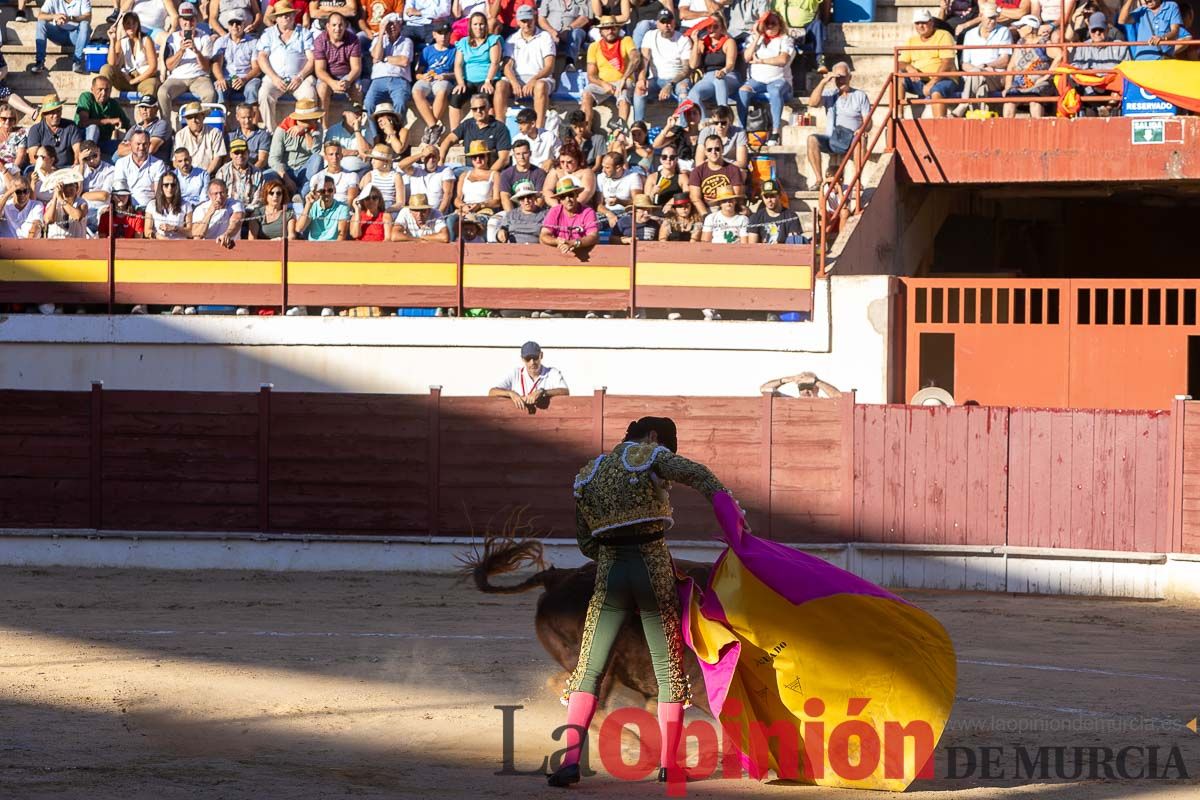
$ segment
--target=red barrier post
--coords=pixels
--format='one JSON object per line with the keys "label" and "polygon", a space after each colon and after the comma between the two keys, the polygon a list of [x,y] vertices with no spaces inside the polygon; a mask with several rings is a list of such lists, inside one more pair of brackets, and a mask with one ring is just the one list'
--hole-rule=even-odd
{"label": "red barrier post", "polygon": [[440,495],[440,404],[441,386],[431,386],[428,401],[428,436],[427,443],[428,479],[428,533],[431,538],[439,533]]}
{"label": "red barrier post", "polygon": [[102,482],[103,476],[102,443],[103,381],[93,381],[91,385],[89,464],[89,487],[90,497],[89,524],[94,529],[102,529]]}
{"label": "red barrier post", "polygon": [[258,467],[257,471],[258,491],[258,515],[259,531],[266,532],[270,530],[270,409],[272,384],[265,383],[260,385],[258,404]]}
{"label": "red barrier post", "polygon": [[761,455],[760,489],[761,493],[765,520],[764,536],[768,539],[772,538],[772,511],[771,492],[773,460],[772,436],[773,420],[773,404],[774,392],[764,391],[762,395],[761,416],[760,421]]}

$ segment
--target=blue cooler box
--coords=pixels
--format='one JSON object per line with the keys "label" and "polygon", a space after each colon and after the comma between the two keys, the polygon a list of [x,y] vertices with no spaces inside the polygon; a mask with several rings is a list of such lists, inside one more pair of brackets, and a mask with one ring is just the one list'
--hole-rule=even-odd
{"label": "blue cooler box", "polygon": [[85,67],[88,73],[98,73],[107,61],[108,48],[107,44],[87,44],[84,49],[84,55],[83,59]]}

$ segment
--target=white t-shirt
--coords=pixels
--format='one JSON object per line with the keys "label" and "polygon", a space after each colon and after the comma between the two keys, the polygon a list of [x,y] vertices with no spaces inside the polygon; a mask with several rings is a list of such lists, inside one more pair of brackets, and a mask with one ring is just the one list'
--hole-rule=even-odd
{"label": "white t-shirt", "polygon": [[782,79],[791,82],[791,75],[790,62],[795,53],[793,41],[789,36],[784,35],[772,39],[769,43],[760,45],[755,52],[756,58],[770,58],[785,54],[789,57],[787,62],[781,66],[777,66],[757,63],[749,65],[749,78],[756,81],[769,84]]}
{"label": "white t-shirt", "polygon": [[431,173],[427,172],[423,166],[414,166],[412,175],[404,175],[404,182],[407,188],[406,196],[410,197],[414,194],[423,193],[427,195],[428,202],[433,209],[440,209],[444,196],[444,182],[449,181],[454,182],[455,176],[453,168],[446,166],[441,167]]}
{"label": "white t-shirt", "polygon": [[28,238],[34,223],[43,221],[44,207],[42,203],[35,200],[30,200],[23,209],[18,209],[12,200],[3,208],[3,225],[0,229],[0,238]]}
{"label": "white t-shirt", "polygon": [[627,172],[619,178],[611,178],[603,173],[597,175],[596,181],[597,189],[605,204],[610,210],[617,206],[628,206],[634,194],[640,192],[644,178],[638,174]]}
{"label": "white t-shirt", "polygon": [[337,173],[331,173],[327,169],[323,169],[314,175],[308,185],[307,189],[319,188],[324,185],[324,180],[327,176],[333,180],[336,200],[348,204],[347,193],[349,189],[357,187],[359,183],[359,177],[354,173],[343,170]]}
{"label": "white t-shirt", "polygon": [[549,390],[568,387],[559,369],[543,364],[539,375],[535,378],[531,377],[524,366],[519,366],[505,376],[495,387],[518,392],[523,396],[528,394],[536,388]]}
{"label": "white t-shirt", "polygon": [[56,220],[46,225],[46,239],[84,238],[88,237],[87,220],[88,204],[82,197],[77,197],[73,204],[77,210],[84,212],[82,218],[78,220],[71,220],[65,209],[59,209]]}
{"label": "white t-shirt", "polygon": [[530,144],[531,152],[531,161],[533,165],[541,167],[546,161],[557,158],[558,153],[561,146],[561,142],[557,132],[553,130],[541,130],[535,138],[531,138],[522,133],[518,133],[512,140],[514,144],[518,141],[525,141]]}
{"label": "white t-shirt", "polygon": [[[226,201],[224,208],[214,214],[209,223],[208,229],[203,238],[208,239],[214,239],[226,233],[232,216],[236,213],[244,212],[244,206],[238,201],[230,199]],[[211,205],[211,201],[206,200],[197,207],[193,214],[193,223],[203,221]]]}
{"label": "white t-shirt", "polygon": [[161,230],[162,225],[170,225],[179,228],[183,228],[186,218],[192,211],[192,206],[186,203],[182,204],[179,211],[174,213],[166,213],[158,210],[155,202],[151,201],[146,209],[148,217],[152,217],[154,226],[153,233],[155,238],[175,240],[190,238],[190,232],[182,230],[170,231]]}
{"label": "white t-shirt", "polygon": [[422,238],[426,236],[435,235],[446,228],[446,224],[441,214],[435,209],[430,210],[423,225],[419,225],[409,208],[402,208],[395,216],[394,225],[401,227],[408,235],[414,238]]}
{"label": "white t-shirt", "polygon": [[[389,40],[386,33],[384,33],[381,48],[382,59],[374,63],[371,69],[371,79],[395,77],[401,77],[411,81],[412,76],[413,56],[414,49],[412,39],[402,35],[395,43]],[[401,66],[387,62],[386,58],[404,57],[408,60],[407,65]]]}
{"label": "white t-shirt", "polygon": [[650,30],[642,39],[642,49],[649,52],[653,74],[659,79],[672,81],[678,79],[687,67],[691,48],[691,39],[683,36],[677,31],[668,39],[656,30]]}
{"label": "white t-shirt", "polygon": [[[526,40],[520,31],[510,35],[504,47],[504,56],[512,59],[514,71],[520,80],[527,81],[543,69],[546,56],[556,56],[557,48],[555,40],[545,30],[537,30],[532,39]],[[553,66],[548,77],[553,78]]]}
{"label": "white t-shirt", "polygon": [[[685,0],[679,7],[686,8],[690,11],[699,13],[706,14],[708,10],[706,0]],[[681,27],[685,30],[689,30],[696,25],[705,19],[705,17],[699,17],[697,18],[680,20]]]}
{"label": "white t-shirt", "polygon": [[130,10],[138,16],[143,31],[148,32],[148,29],[165,30],[168,13],[164,3],[159,0],[136,0]]}
{"label": "white t-shirt", "polygon": [[[197,52],[210,59],[212,55],[216,37],[202,34],[197,30],[193,30],[193,39],[194,49],[188,50],[174,69],[168,75],[168,79],[190,80],[210,74],[207,70],[202,69],[197,60]],[[183,32],[177,30],[170,35],[164,53],[169,56],[182,49]]]}
{"label": "white t-shirt", "polygon": [[715,211],[706,216],[703,225],[703,231],[711,234],[711,243],[729,244],[740,243],[747,234],[749,222],[747,217],[738,213],[731,217],[726,217],[719,211]]}

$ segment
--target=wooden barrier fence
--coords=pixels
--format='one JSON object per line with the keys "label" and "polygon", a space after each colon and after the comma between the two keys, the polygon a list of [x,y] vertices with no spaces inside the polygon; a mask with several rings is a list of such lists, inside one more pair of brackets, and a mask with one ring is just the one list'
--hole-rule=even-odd
{"label": "wooden barrier fence", "polygon": [[291,305],[427,307],[615,311],[645,307],[704,308],[812,311],[814,245],[723,245],[651,242],[627,246],[599,245],[581,260],[541,245],[333,242],[244,240],[228,251],[213,241],[167,241],[136,239],[9,240],[0,245],[0,303],[74,303],[112,306],[123,304],[247,305],[282,307]]}
{"label": "wooden barrier fence", "polygon": [[[649,413],[670,415],[680,421],[680,451],[711,466],[747,508],[754,532],[777,541],[1012,546],[1154,552],[1200,552],[1200,407],[1179,400],[1163,412],[855,405],[852,395],[832,400],[775,397],[717,398],[588,396],[560,398],[533,414],[518,413],[504,399],[429,395],[356,395],[313,393],[112,392],[97,385],[89,392],[0,391],[0,527],[128,529],[447,535],[495,529],[520,508],[550,536],[574,536],[572,479],[583,462],[619,442],[629,420]],[[716,533],[709,508],[698,495],[682,488],[674,493],[678,538],[703,538]]]}

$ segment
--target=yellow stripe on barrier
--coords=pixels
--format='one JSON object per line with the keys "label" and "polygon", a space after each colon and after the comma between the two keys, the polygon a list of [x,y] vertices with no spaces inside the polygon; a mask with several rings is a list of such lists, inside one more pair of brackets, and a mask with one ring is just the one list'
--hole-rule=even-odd
{"label": "yellow stripe on barrier", "polygon": [[807,267],[786,267],[771,265],[723,265],[638,262],[637,285],[642,286],[661,286],[760,289],[777,289],[806,290],[812,288],[812,270]]}
{"label": "yellow stripe on barrier", "polygon": [[319,285],[370,285],[393,286],[455,286],[457,278],[457,265],[453,262],[288,262],[288,284]]}
{"label": "yellow stripe on barrier", "polygon": [[61,260],[53,259],[0,259],[0,281],[9,282],[76,282],[99,283],[107,282],[107,262],[102,259]]}
{"label": "yellow stripe on barrier", "polygon": [[187,284],[278,284],[280,280],[280,265],[278,261],[237,261],[232,254],[229,261],[203,260],[166,260],[160,261],[125,259],[118,259],[115,264],[115,278],[118,283]]}
{"label": "yellow stripe on barrier", "polygon": [[602,290],[627,291],[629,287],[629,269],[620,267],[546,265],[509,265],[477,264],[464,266],[464,286],[468,288],[583,290]]}

